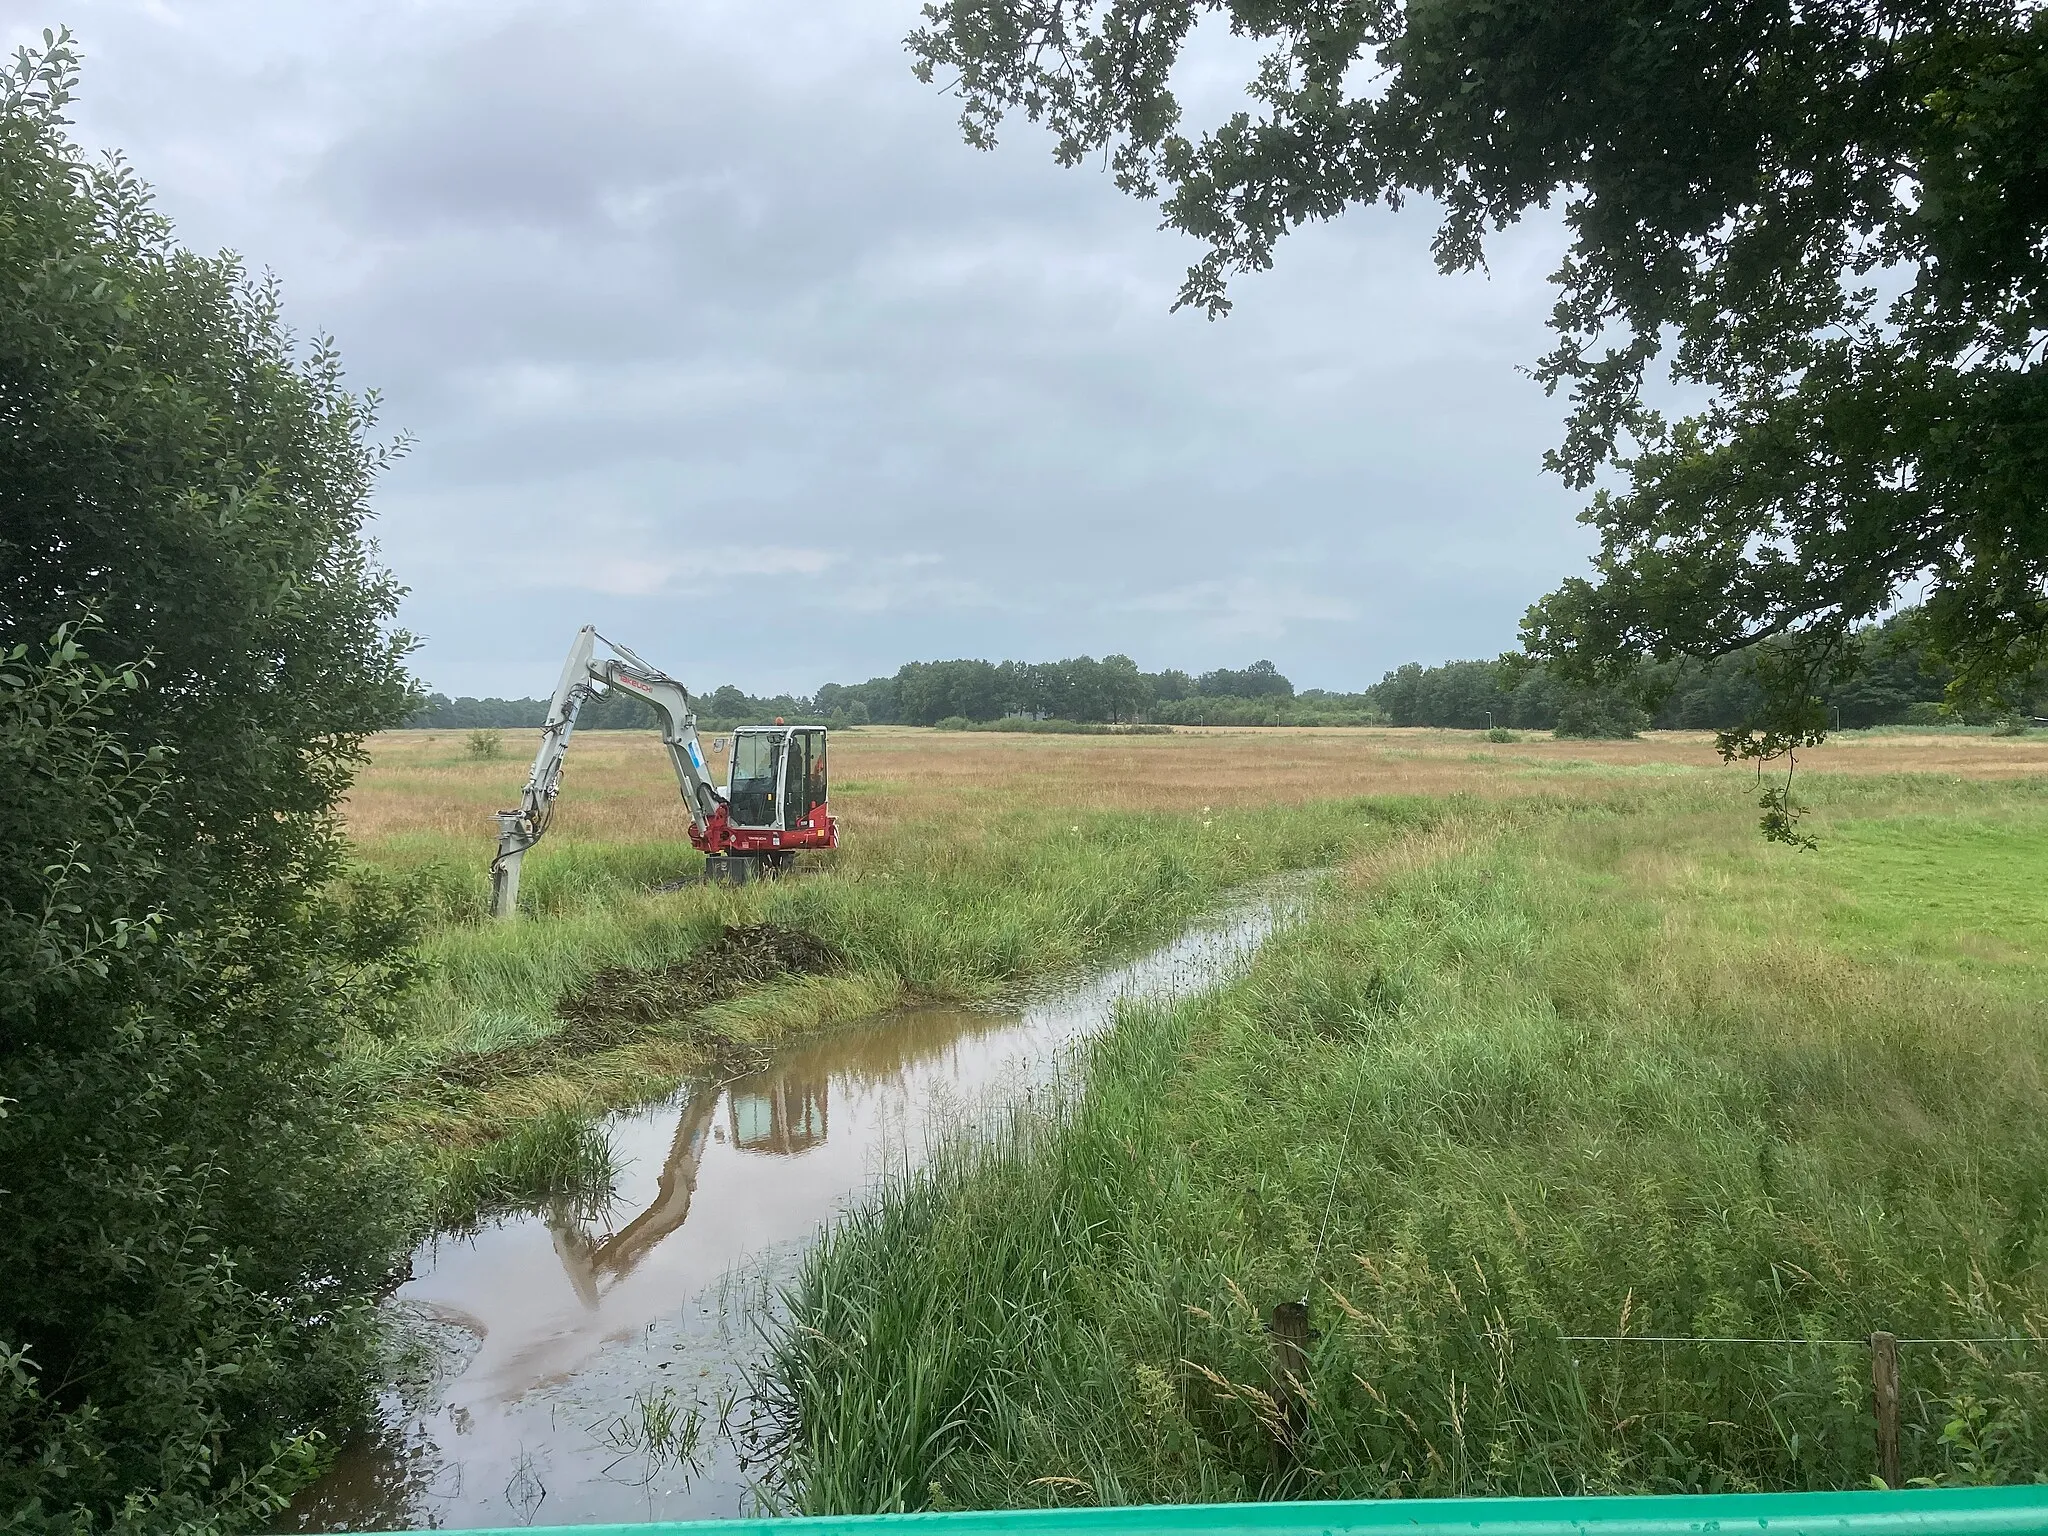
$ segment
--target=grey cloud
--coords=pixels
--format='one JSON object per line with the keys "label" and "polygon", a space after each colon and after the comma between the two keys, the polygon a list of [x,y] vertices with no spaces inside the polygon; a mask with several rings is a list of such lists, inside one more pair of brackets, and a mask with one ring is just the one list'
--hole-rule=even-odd
{"label": "grey cloud", "polygon": [[[81,134],[125,147],[194,242],[230,244],[279,272],[301,325],[326,327],[419,447],[380,490],[381,536],[428,642],[420,668],[437,687],[512,693],[544,686],[568,627],[594,618],[704,683],[810,687],[929,655],[1131,653],[1147,666],[1241,664],[1254,646],[1306,684],[1360,686],[1399,661],[1501,650],[1525,604],[1584,558],[1572,498],[1536,473],[1558,411],[1513,370],[1540,349],[1555,228],[1512,233],[1494,251],[1492,279],[1442,279],[1429,267],[1427,214],[1359,215],[1296,238],[1276,272],[1240,283],[1238,315],[1218,325],[1166,309],[1191,249],[1092,171],[1061,172],[1026,128],[988,156],[958,142],[953,103],[912,81],[898,40],[916,20],[914,3],[507,6],[133,4],[99,0],[74,13],[89,57]],[[1211,56],[1190,72],[1197,95],[1230,77]],[[773,624],[736,624],[736,597],[774,613]]]}

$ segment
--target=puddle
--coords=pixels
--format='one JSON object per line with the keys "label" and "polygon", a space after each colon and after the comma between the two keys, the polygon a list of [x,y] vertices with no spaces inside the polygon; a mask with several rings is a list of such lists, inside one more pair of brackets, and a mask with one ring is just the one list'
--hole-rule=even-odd
{"label": "puddle", "polygon": [[932,1140],[1033,1093],[1051,1090],[1066,1048],[1105,1025],[1120,998],[1180,996],[1216,984],[1257,948],[1305,886],[1299,879],[1278,883],[1142,959],[1013,1012],[918,1008],[782,1050],[767,1069],[720,1086],[688,1085],[663,1104],[610,1117],[604,1128],[623,1171],[609,1209],[594,1218],[561,1210],[507,1216],[471,1234],[434,1238],[414,1256],[414,1276],[391,1300],[435,1362],[423,1379],[385,1393],[378,1433],[344,1449],[329,1475],[302,1493],[277,1528],[289,1531],[350,1531],[717,1518],[751,1513],[745,1370],[761,1355],[763,1326],[820,1227],[859,1198],[883,1172],[917,1165]]}

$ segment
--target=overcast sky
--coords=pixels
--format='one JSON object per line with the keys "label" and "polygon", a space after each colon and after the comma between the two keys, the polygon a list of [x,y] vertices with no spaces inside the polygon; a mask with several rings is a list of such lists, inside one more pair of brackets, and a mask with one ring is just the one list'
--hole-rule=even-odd
{"label": "overcast sky", "polygon": [[[383,392],[386,424],[418,440],[375,497],[383,555],[406,585],[421,677],[448,693],[544,694],[576,625],[592,621],[702,690],[729,680],[759,692],[863,679],[911,659],[1130,654],[1145,668],[1234,665],[1269,656],[1301,686],[1362,687],[1404,660],[1493,655],[1512,644],[1523,607],[1586,560],[1577,498],[1539,470],[1561,405],[1516,371],[1541,352],[1559,231],[1550,223],[1496,241],[1488,275],[1441,278],[1428,262],[1429,212],[1363,212],[1291,239],[1275,272],[1239,280],[1229,320],[1169,311],[1193,247],[1094,169],[1057,169],[1041,135],[1019,122],[994,154],[963,146],[952,99],[913,80],[900,38],[917,20],[917,0],[694,0],[596,5],[489,0],[188,3],[183,0],[0,0],[10,46],[50,25],[71,25],[87,58],[76,132],[87,146],[123,149],[193,247],[231,249],[280,275],[295,326],[336,336],[355,384]],[[1208,39],[1182,73],[1193,120],[1229,111],[1244,54],[1226,37]]]}

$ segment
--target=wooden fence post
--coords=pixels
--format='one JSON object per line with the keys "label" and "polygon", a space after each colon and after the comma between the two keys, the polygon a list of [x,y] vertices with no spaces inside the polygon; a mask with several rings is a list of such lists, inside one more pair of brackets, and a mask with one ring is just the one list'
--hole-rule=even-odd
{"label": "wooden fence post", "polygon": [[1871,1335],[1873,1397],[1875,1413],[1879,1474],[1889,1488],[1903,1487],[1900,1446],[1900,1395],[1897,1338],[1889,1332],[1879,1331]]}
{"label": "wooden fence post", "polygon": [[1288,1301],[1273,1306],[1268,1324],[1273,1359],[1274,1397],[1280,1412],[1280,1433],[1276,1435],[1275,1455],[1281,1459],[1292,1455],[1293,1444],[1306,1424],[1307,1406],[1302,1395],[1309,1377],[1307,1350],[1311,1337],[1308,1309],[1304,1302]]}

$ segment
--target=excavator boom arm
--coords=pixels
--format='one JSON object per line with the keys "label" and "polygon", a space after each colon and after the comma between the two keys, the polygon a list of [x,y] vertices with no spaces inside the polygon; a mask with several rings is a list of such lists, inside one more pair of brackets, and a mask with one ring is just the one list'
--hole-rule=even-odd
{"label": "excavator boom arm", "polygon": [[688,695],[680,683],[634,660],[611,660],[592,670],[609,686],[623,688],[654,707],[663,719],[662,733],[692,824],[701,835],[721,801],[704,760]]}
{"label": "excavator boom arm", "polygon": [[492,863],[494,916],[509,917],[515,913],[520,867],[524,852],[540,840],[548,827],[566,753],[582,703],[601,689],[620,688],[646,701],[663,718],[662,734],[695,834],[703,835],[723,801],[705,764],[687,691],[683,685],[622,646],[605,641],[617,655],[599,663],[594,648],[601,638],[591,625],[578,630],[544,721],[539,747],[518,808],[496,813],[499,829],[498,852]]}

